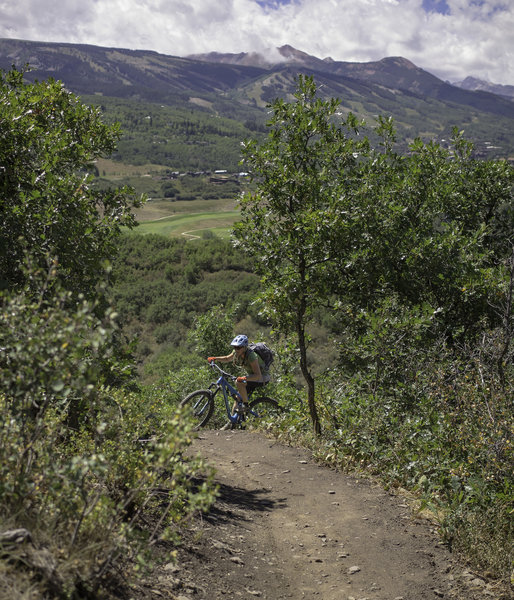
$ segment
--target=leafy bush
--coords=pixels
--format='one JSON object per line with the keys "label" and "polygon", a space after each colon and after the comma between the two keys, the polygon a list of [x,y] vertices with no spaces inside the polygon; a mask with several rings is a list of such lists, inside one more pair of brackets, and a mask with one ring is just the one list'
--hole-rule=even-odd
{"label": "leafy bush", "polygon": [[195,317],[193,327],[189,333],[189,338],[192,342],[197,353],[205,358],[209,356],[218,356],[228,354],[227,349],[234,334],[233,318],[228,312],[224,311],[222,306],[215,306],[206,313]]}
{"label": "leafy bush", "polygon": [[213,498],[213,490],[208,480],[198,489],[191,488],[191,478],[200,469],[205,473],[205,466],[197,459],[184,461],[183,453],[191,441],[190,428],[180,413],[161,397],[148,400],[142,394],[101,385],[106,362],[118,368],[112,361],[109,342],[115,329],[115,315],[109,311],[102,320],[95,315],[95,305],[85,301],[70,309],[70,293],[54,285],[54,293],[35,299],[24,291],[3,294],[1,299],[0,328],[0,409],[4,416],[0,428],[0,530],[23,530],[24,545],[14,541],[2,547],[2,566],[0,570],[0,595],[14,600],[25,598],[36,588],[40,596],[67,598],[97,594],[116,574],[115,565],[125,561],[124,573],[129,580],[148,562],[148,550],[156,539],[173,539],[179,522],[194,511],[206,509]]}
{"label": "leafy bush", "polygon": [[[0,428],[0,596],[18,600],[35,597],[56,598],[98,597],[106,595],[108,587],[115,584],[121,561],[128,580],[147,564],[151,544],[175,537],[178,522],[197,510],[204,510],[214,498],[209,478],[197,489],[190,484],[195,473],[205,467],[199,459],[184,460],[184,451],[191,441],[190,427],[179,411],[165,403],[149,403],[131,380],[134,366],[126,361],[115,312],[108,305],[103,282],[110,274],[103,261],[113,252],[122,226],[134,224],[128,190],[91,191],[87,173],[94,158],[112,150],[117,130],[103,126],[96,111],[86,108],[59,83],[47,82],[25,85],[22,74],[15,71],[0,77],[0,181],[3,234],[0,244],[1,290],[0,295],[0,407],[3,417]],[[153,320],[161,320],[159,306]]]}

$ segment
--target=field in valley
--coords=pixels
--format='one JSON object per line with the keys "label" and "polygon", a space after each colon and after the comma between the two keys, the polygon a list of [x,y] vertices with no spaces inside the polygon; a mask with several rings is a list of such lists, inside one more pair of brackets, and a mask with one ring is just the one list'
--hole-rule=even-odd
{"label": "field in valley", "polygon": [[222,238],[230,236],[230,229],[238,217],[240,211],[225,209],[219,206],[219,200],[209,211],[201,208],[211,201],[194,201],[182,203],[187,206],[175,207],[180,203],[158,202],[151,204],[138,212],[139,225],[134,232],[141,234],[158,234],[168,237],[184,236],[191,240],[201,237],[203,233],[209,231]]}
{"label": "field in valley", "polygon": [[[239,214],[237,207],[237,194],[227,191],[227,198],[206,199],[202,198],[202,191],[210,188],[207,183],[196,190],[197,197],[190,200],[181,200],[159,197],[157,181],[166,169],[158,165],[146,165],[142,166],[126,165],[109,160],[102,159],[97,162],[99,173],[106,181],[115,186],[126,184],[133,186],[137,193],[144,193],[150,196],[146,203],[140,208],[134,211],[139,225],[134,231],[142,235],[153,233],[169,237],[184,236],[190,239],[196,239],[208,231],[220,237],[228,237],[233,224],[237,219]],[[188,182],[187,181],[174,184],[181,190]]]}

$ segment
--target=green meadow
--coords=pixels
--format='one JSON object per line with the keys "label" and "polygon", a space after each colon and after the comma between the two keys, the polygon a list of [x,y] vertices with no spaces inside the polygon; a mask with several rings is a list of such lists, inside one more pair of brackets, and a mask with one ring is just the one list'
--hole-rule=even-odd
{"label": "green meadow", "polygon": [[123,184],[132,188],[136,194],[144,194],[149,198],[145,204],[134,211],[139,226],[133,231],[138,234],[146,234],[155,233],[169,238],[183,236],[187,239],[198,239],[206,232],[210,232],[221,238],[228,238],[232,227],[238,216],[237,199],[242,190],[240,181],[232,179],[222,184],[210,182],[208,174],[201,177],[188,176],[176,178],[169,178],[170,168],[154,164],[137,165],[125,164],[108,159],[98,159],[96,163],[99,180],[97,184],[109,187]]}
{"label": "green meadow", "polygon": [[188,202],[189,212],[180,212],[174,208],[174,214],[167,214],[147,221],[144,217],[162,211],[163,207],[156,206],[148,208],[146,214],[141,214],[138,218],[139,225],[134,232],[141,234],[158,234],[169,238],[183,236],[188,239],[196,239],[202,236],[207,231],[211,232],[217,236],[223,238],[229,237],[232,226],[239,216],[239,211],[232,209],[220,211],[218,206],[215,210],[199,210],[203,202]]}

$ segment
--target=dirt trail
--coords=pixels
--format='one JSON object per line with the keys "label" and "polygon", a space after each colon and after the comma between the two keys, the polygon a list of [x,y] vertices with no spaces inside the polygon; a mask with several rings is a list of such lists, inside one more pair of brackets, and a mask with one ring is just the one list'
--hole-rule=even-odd
{"label": "dirt trail", "polygon": [[201,431],[192,451],[204,455],[216,468],[221,495],[212,512],[201,521],[181,552],[179,566],[165,565],[160,572],[158,595],[183,600],[233,598],[352,600],[431,600],[442,598],[474,600],[497,597],[492,586],[464,568],[438,540],[429,522],[415,517],[404,498],[390,494],[377,485],[345,475],[316,464],[307,451],[282,445],[261,435],[248,432]]}

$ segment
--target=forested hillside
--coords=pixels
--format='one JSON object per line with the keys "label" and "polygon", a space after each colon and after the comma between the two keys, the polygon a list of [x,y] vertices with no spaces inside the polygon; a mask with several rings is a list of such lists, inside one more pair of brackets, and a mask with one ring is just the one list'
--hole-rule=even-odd
{"label": "forested hillside", "polygon": [[138,357],[142,376],[154,380],[182,367],[197,365],[207,357],[194,356],[194,345],[187,338],[188,331],[193,327],[195,317],[205,314],[214,307],[219,306],[237,322],[244,321],[244,326],[254,332],[266,325],[259,317],[257,308],[253,304],[257,297],[259,285],[257,275],[253,272],[251,260],[233,247],[229,241],[210,236],[191,242],[181,239],[169,239],[154,235],[141,236],[134,233],[123,236],[120,241],[119,250],[114,260],[112,302],[117,307],[124,333],[130,337],[137,336],[138,342],[135,352]]}
{"label": "forested hillside", "polygon": [[240,151],[240,140],[265,130],[263,115],[257,121],[249,115],[246,120],[240,121],[217,115],[207,108],[163,105],[154,103],[105,97],[99,102],[98,98],[86,96],[83,101],[100,107],[105,121],[109,123],[119,123],[123,134],[112,158],[118,162],[131,165],[153,164],[166,166],[171,171],[203,171],[228,170],[233,173],[239,171]]}

